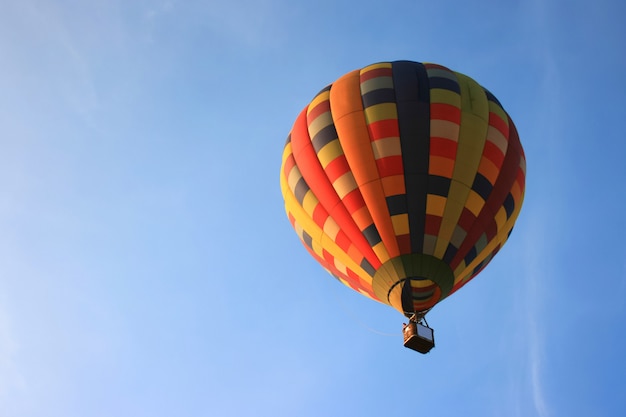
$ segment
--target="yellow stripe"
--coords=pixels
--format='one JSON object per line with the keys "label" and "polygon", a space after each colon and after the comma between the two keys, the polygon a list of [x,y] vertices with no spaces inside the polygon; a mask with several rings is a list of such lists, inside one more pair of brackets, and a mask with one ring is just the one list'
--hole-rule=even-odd
{"label": "yellow stripe", "polygon": [[429,280],[425,279],[427,280],[411,280],[411,287],[414,288],[420,289],[421,288],[432,286],[434,283],[433,281]]}
{"label": "yellow stripe", "polygon": [[504,207],[501,207],[498,211],[494,218],[497,226],[497,230],[502,230],[506,222],[506,211]]}
{"label": "yellow stripe", "polygon": [[397,236],[402,235],[409,234],[410,231],[409,226],[408,214],[401,214],[392,216],[391,217],[394,231]]}
{"label": "yellow stripe", "polygon": [[449,192],[440,229],[434,254],[435,258],[436,257],[442,260],[452,235],[460,217],[469,193],[469,188],[458,182],[453,180],[451,183]]}
{"label": "yellow stripe", "polygon": [[317,156],[324,170],[328,165],[330,163],[343,154],[342,148],[338,139],[336,139],[323,146],[317,154]]}
{"label": "yellow stripe", "polygon": [[445,208],[446,201],[447,199],[445,197],[433,194],[427,194],[427,200],[426,213],[429,214],[438,216],[443,217]]}
{"label": "yellow stripe", "polygon": [[483,152],[487,129],[487,124],[481,119],[472,115],[464,115],[461,125],[457,154],[461,157],[456,159],[453,177],[455,180],[463,183],[469,187],[472,186]]}
{"label": "yellow stripe", "polygon": [[399,137],[390,137],[388,138],[380,139],[372,142],[372,147],[374,154],[375,159],[379,159],[390,156],[401,156],[401,143]]}
{"label": "yellow stripe", "polygon": [[366,123],[369,124],[374,123],[381,120],[396,119],[398,118],[396,104],[394,103],[381,103],[365,108],[364,113],[365,113]]}
{"label": "yellow stripe", "polygon": [[372,247],[372,249],[380,261],[383,262],[387,261],[390,257],[390,256],[385,246],[384,242],[381,241],[381,242]]}
{"label": "yellow stripe", "polygon": [[367,66],[360,70],[360,74],[364,74],[372,70],[384,68],[392,68],[392,64],[389,62],[382,62],[380,63],[372,64]]}
{"label": "yellow stripe", "polygon": [[318,94],[309,104],[307,110],[307,115],[318,105],[323,102],[329,100],[330,94],[329,89]]}
{"label": "yellow stripe", "polygon": [[317,240],[313,239],[312,242],[312,248],[315,253],[319,256],[323,258],[323,252],[324,248],[322,246]]}
{"label": "yellow stripe", "polygon": [[445,89],[440,89],[434,88],[430,90],[430,103],[443,103],[452,105],[458,108],[461,106],[461,102],[460,95],[453,91]]}
{"label": "yellow stripe", "polygon": [[489,103],[483,88],[474,80],[460,73],[456,73],[461,93],[461,108],[463,113],[469,112],[474,115],[481,118],[484,122],[488,123],[489,119]]}
{"label": "yellow stripe", "polygon": [[485,203],[481,196],[474,191],[475,190],[470,190],[465,206],[470,210],[475,217],[478,217]]}
{"label": "yellow stripe", "polygon": [[292,146],[291,142],[288,142],[285,146],[283,150],[282,158],[281,163],[281,177],[282,175],[283,169],[287,159],[288,159],[291,154],[292,156]]}
{"label": "yellow stripe", "polygon": [[464,278],[461,274],[466,268],[466,265],[465,260],[462,260],[455,270],[454,272],[455,280],[454,284],[456,285],[456,284]]}
{"label": "yellow stripe", "polygon": [[313,217],[313,213],[315,209],[318,205],[319,201],[313,193],[313,192],[309,190],[305,195],[303,199],[302,206],[309,216]]}

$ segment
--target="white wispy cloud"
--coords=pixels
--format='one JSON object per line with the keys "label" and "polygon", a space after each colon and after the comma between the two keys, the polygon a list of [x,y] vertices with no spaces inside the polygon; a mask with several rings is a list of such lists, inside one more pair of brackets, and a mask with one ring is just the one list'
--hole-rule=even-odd
{"label": "white wispy cloud", "polygon": [[[550,228],[546,221],[548,212],[538,207],[532,206],[525,215],[531,220],[525,221],[525,233],[523,262],[524,268],[523,278],[525,284],[522,309],[523,336],[522,338],[526,347],[526,369],[521,370],[529,384],[529,393],[535,413],[540,417],[547,417],[551,415],[551,410],[543,384],[546,337],[542,319],[545,313],[545,295],[547,291],[545,277],[551,274],[552,267],[546,254],[550,252]],[[521,394],[526,391],[520,389]]]}
{"label": "white wispy cloud", "polygon": [[527,321],[528,341],[529,351],[528,349],[530,378],[534,408],[540,417],[546,417],[550,415],[549,409],[543,387],[542,375],[543,367],[544,355],[543,351],[544,347],[544,339],[543,330],[539,324],[541,297],[539,286],[540,276],[539,269],[535,269],[537,265],[533,265],[533,269],[530,273],[529,287],[531,287],[529,291],[529,310],[531,312]]}
{"label": "white wispy cloud", "polygon": [[547,295],[554,284],[546,278],[558,276],[552,256],[558,243],[556,239],[562,227],[563,218],[555,218],[555,213],[564,213],[565,200],[561,183],[566,162],[561,158],[563,138],[560,122],[563,118],[561,107],[561,89],[558,64],[551,40],[555,17],[545,3],[538,0],[526,4],[525,17],[533,29],[533,54],[530,58],[539,70],[536,89],[536,105],[527,119],[525,130],[527,140],[527,206],[522,210],[525,232],[523,264],[524,268],[525,292],[524,337],[527,342],[527,366],[526,373],[534,413],[540,417],[550,417],[554,412],[550,399],[545,387],[546,351],[549,341],[546,333]]}

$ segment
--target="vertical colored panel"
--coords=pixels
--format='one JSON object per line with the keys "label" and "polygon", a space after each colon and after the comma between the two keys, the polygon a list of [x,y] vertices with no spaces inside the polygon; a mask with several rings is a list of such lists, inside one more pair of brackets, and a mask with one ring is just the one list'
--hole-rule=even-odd
{"label": "vertical colored panel", "polygon": [[360,78],[357,70],[342,77],[333,84],[330,93],[330,105],[333,113],[333,117],[342,148],[361,193],[374,222],[373,227],[382,240],[383,245],[374,249],[379,251],[379,260],[384,263],[389,257],[394,257],[400,255],[392,224],[386,204],[385,194],[380,180],[363,110],[363,105],[360,90]]}
{"label": "vertical colored panel", "polygon": [[424,253],[434,255],[443,217],[453,175],[458,148],[459,135],[461,120],[461,103],[460,88],[456,74],[445,67],[433,64],[426,64],[430,85],[430,146],[429,175],[430,181],[433,185],[428,188],[427,200],[427,231],[424,240]]}
{"label": "vertical colored panel", "polygon": [[404,61],[392,63],[393,78],[397,107],[400,138],[407,196],[406,202],[407,206],[409,223],[411,252],[418,253],[423,252],[426,209],[426,190],[428,185],[429,146],[430,132],[430,105],[428,76],[423,64]]}
{"label": "vertical colored panel", "polygon": [[373,152],[391,220],[398,248],[400,253],[410,253],[410,248],[407,238],[410,231],[406,206],[406,191],[404,181],[404,168],[403,164],[396,101],[391,63],[380,63],[363,68],[360,73],[360,88],[367,126]]}
{"label": "vertical colored panel", "polygon": [[434,255],[442,259],[448,249],[451,238],[468,196],[481,158],[487,131],[488,121],[488,105],[486,96],[481,86],[469,78],[457,72],[457,79],[459,84],[461,101],[461,118],[457,154],[464,157],[456,159],[450,190],[436,246]]}

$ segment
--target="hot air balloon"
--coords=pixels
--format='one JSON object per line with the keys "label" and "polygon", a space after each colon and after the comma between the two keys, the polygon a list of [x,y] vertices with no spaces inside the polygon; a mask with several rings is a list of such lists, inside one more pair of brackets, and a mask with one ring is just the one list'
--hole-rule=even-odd
{"label": "hot air balloon", "polygon": [[495,96],[469,77],[437,64],[406,61],[377,63],[348,73],[320,91],[297,117],[284,147],[280,180],[287,216],[300,239],[313,258],[342,283],[369,298],[389,305],[410,319],[404,330],[405,346],[426,354],[434,345],[433,332],[425,320],[425,314],[438,303],[453,294],[476,276],[493,258],[507,240],[521,209],[525,187],[525,157],[515,126]]}

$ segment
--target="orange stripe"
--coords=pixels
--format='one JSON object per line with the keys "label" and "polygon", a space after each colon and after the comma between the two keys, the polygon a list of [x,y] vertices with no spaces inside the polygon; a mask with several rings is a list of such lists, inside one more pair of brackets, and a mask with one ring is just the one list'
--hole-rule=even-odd
{"label": "orange stripe", "polygon": [[488,158],[483,155],[478,170],[483,176],[489,180],[492,185],[495,184],[500,171],[496,165]]}
{"label": "orange stripe", "polygon": [[444,157],[434,156],[436,155],[431,155],[429,159],[429,174],[441,176],[447,178],[452,178],[454,169],[455,160]]}
{"label": "orange stripe", "polygon": [[362,100],[360,93],[360,78],[359,71],[354,71],[342,77],[333,84],[330,93],[330,102],[336,129],[345,155],[371,215],[389,255],[394,257],[399,255],[399,250],[386,204],[385,194],[379,178],[378,172],[363,111]]}
{"label": "orange stripe", "polygon": [[341,78],[333,84],[331,91],[330,98],[333,117],[340,141],[348,162],[359,185],[378,179],[378,174],[371,145],[363,110],[360,92],[359,73],[355,71]]}
{"label": "orange stripe", "polygon": [[394,176],[388,176],[380,179],[384,190],[385,195],[389,196],[405,194],[406,192],[404,179],[404,175],[398,175]]}

